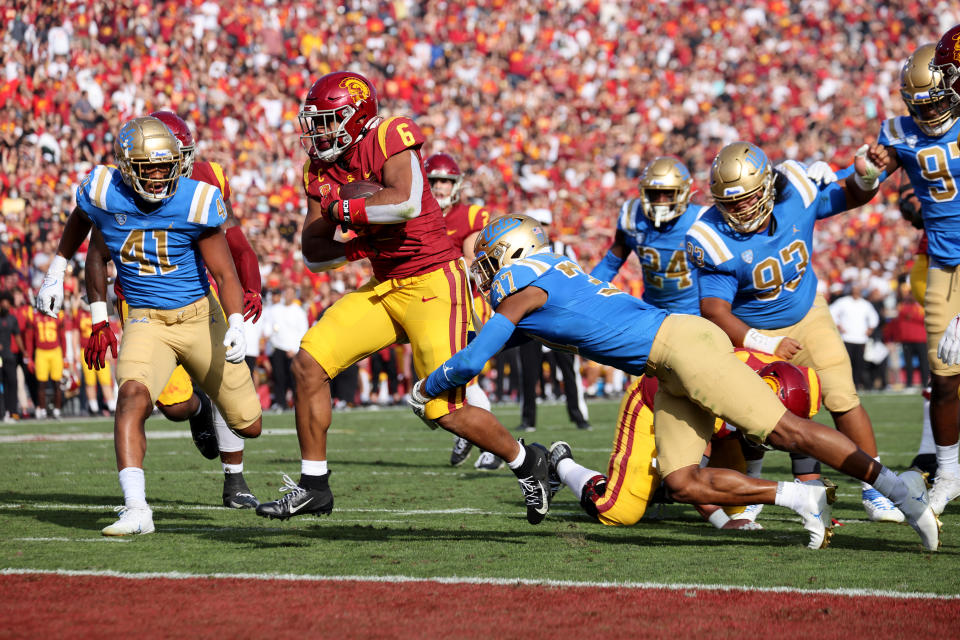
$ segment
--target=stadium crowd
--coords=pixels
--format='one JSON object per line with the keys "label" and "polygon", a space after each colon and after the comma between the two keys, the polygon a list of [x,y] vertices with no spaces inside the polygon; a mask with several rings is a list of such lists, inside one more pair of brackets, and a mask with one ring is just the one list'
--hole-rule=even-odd
{"label": "stadium crowd", "polygon": [[[18,304],[25,308],[43,277],[73,203],[76,184],[95,164],[112,162],[112,133],[123,120],[159,109],[175,111],[196,127],[199,158],[222,164],[231,183],[234,209],[259,258],[268,307],[289,285],[311,321],[340,295],[370,277],[365,261],[323,275],[306,271],[297,247],[305,203],[297,111],[312,80],[334,69],[354,69],[375,81],[384,115],[410,113],[428,136],[425,154],[448,151],[467,173],[463,197],[483,201],[494,214],[549,209],[561,240],[576,247],[585,268],[597,262],[609,246],[621,202],[635,195],[638,175],[649,158],[667,153],[679,156],[694,174],[697,201],[707,203],[705,183],[711,160],[722,146],[738,138],[757,142],[773,160],[827,161],[839,169],[886,118],[906,112],[897,92],[900,66],[918,44],[931,41],[960,19],[955,3],[903,1],[878,5],[857,0],[757,1],[742,9],[723,2],[478,1],[466,3],[358,0],[307,2],[192,0],[46,3],[36,0],[16,0],[6,6],[0,33],[0,230],[2,289],[23,291]],[[904,283],[920,233],[900,218],[894,179],[872,203],[849,215],[819,224],[814,266],[825,290],[836,297],[857,284],[888,321],[885,342],[897,343],[915,305]],[[622,269],[616,283],[637,295],[643,285],[634,259]],[[898,348],[878,384],[923,382],[901,378]],[[399,352],[390,352],[376,370],[410,372]],[[81,254],[67,287],[79,308]],[[256,340],[262,373],[269,370],[269,338]],[[392,376],[384,402],[399,398]],[[264,405],[283,405],[264,388]]]}

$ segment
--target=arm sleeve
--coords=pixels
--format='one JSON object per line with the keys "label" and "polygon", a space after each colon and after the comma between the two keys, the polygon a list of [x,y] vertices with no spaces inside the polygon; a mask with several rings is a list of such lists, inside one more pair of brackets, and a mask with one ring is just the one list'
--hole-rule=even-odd
{"label": "arm sleeve", "polygon": [[733,275],[715,270],[707,267],[701,267],[698,278],[699,292],[700,299],[711,297],[718,298],[732,303],[735,297],[738,287],[737,279]]}
{"label": "arm sleeve", "polygon": [[608,250],[602,259],[593,269],[590,274],[593,277],[606,282],[612,281],[626,260],[626,258],[621,259],[615,255],[612,251]]}
{"label": "arm sleeve", "polygon": [[423,387],[424,393],[432,398],[447,390],[465,384],[482,370],[487,361],[498,353],[508,341],[517,327],[503,315],[495,313],[472,342],[465,348],[455,354],[427,377]]}
{"label": "arm sleeve", "polygon": [[244,290],[259,293],[262,288],[261,277],[257,257],[248,241],[239,226],[234,226],[226,231],[226,237],[231,254],[237,270],[240,282]]}

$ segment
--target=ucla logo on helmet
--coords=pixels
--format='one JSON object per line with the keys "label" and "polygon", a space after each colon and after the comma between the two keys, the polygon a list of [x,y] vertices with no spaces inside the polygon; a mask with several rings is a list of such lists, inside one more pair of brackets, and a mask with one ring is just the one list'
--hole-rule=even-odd
{"label": "ucla logo on helmet", "polygon": [[133,125],[128,124],[121,129],[117,138],[120,146],[125,152],[129,152],[132,148],[134,138],[136,134]]}
{"label": "ucla logo on helmet", "polygon": [[[522,224],[521,220],[513,218],[501,218],[496,220],[485,228],[483,233],[484,241],[488,244],[492,242],[506,233],[516,228]],[[537,227],[541,234],[544,232]]]}
{"label": "ucla logo on helmet", "polygon": [[766,164],[766,157],[761,150],[753,145],[750,145],[744,159],[757,169],[762,169]]}
{"label": "ucla logo on helmet", "polygon": [[347,77],[341,81],[339,86],[346,89],[350,95],[354,100],[355,103],[368,99],[370,95],[370,88],[361,79],[354,77]]}

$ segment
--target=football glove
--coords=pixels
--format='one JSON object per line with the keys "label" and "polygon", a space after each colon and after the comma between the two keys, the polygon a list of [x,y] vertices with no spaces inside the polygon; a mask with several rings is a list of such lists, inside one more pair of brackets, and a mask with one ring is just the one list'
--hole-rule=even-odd
{"label": "football glove", "polygon": [[62,307],[64,295],[64,287],[63,283],[67,262],[63,256],[57,255],[53,259],[39,289],[36,302],[36,309],[40,312],[51,317],[56,318]]}
{"label": "football glove", "polygon": [[117,340],[112,329],[107,321],[101,321],[94,324],[87,345],[84,350],[84,359],[88,368],[95,370],[103,369],[106,365],[105,355],[108,349],[111,351],[113,358],[117,358]]}
{"label": "football glove", "polygon": [[432,429],[437,429],[439,425],[433,420],[426,418],[426,405],[432,398],[427,397],[421,390],[425,380],[418,380],[413,386],[407,400],[413,411],[424,423],[427,426]]}
{"label": "football glove", "polygon": [[228,326],[223,343],[227,347],[225,355],[225,359],[229,362],[237,364],[244,361],[246,351],[245,334],[243,324],[244,320],[242,315],[238,313],[233,313],[228,319]]}
{"label": "football glove", "polygon": [[255,322],[259,319],[262,313],[262,299],[259,292],[251,291],[245,291],[243,299],[243,319]]}
{"label": "football glove", "polygon": [[937,357],[949,367],[960,363],[960,313],[951,320],[938,345]]}
{"label": "football glove", "polygon": [[806,171],[807,177],[817,183],[824,185],[830,184],[837,181],[837,176],[828,163],[821,161],[816,161],[809,166]]}
{"label": "football glove", "polygon": [[855,160],[862,157],[865,167],[865,172],[862,176],[858,171],[854,171],[854,180],[858,188],[864,191],[871,191],[877,187],[883,169],[875,165],[868,156],[869,145],[864,143],[857,151],[855,155]]}

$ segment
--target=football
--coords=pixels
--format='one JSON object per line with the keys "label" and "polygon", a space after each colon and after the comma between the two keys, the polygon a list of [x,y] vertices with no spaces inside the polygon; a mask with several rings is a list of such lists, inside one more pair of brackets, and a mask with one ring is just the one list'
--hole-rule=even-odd
{"label": "football", "polygon": [[383,185],[372,181],[362,180],[347,183],[341,186],[339,192],[339,198],[345,200],[359,198],[365,198],[383,189]]}

